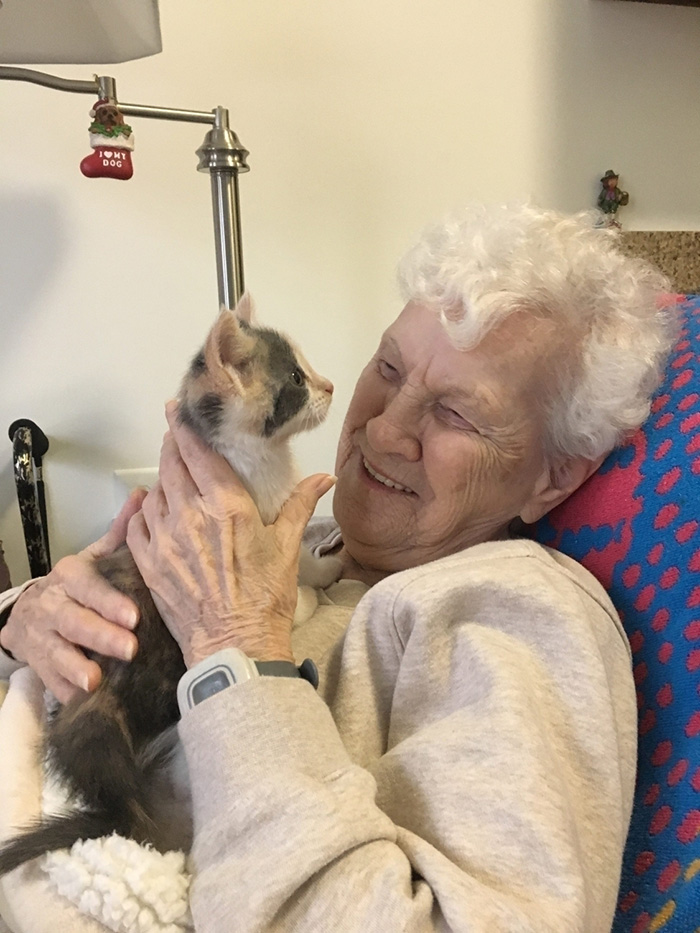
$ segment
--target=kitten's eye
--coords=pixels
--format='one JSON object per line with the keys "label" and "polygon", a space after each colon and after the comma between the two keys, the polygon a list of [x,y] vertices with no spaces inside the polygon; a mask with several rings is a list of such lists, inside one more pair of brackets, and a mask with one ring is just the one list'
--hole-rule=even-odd
{"label": "kitten's eye", "polygon": [[291,373],[291,379],[294,383],[294,384],[298,386],[302,386],[304,381],[303,375],[299,369],[294,369]]}

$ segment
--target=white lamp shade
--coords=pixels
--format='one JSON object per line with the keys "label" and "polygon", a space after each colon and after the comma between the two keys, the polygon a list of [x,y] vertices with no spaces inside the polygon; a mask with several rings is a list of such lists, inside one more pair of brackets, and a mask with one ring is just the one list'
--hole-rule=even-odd
{"label": "white lamp shade", "polygon": [[162,50],[157,0],[0,0],[0,64],[64,63],[108,63],[123,62],[156,54]]}

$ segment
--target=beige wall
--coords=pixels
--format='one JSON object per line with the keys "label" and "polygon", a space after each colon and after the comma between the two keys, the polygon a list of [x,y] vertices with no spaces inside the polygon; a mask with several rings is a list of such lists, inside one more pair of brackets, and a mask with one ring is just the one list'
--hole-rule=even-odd
{"label": "beige wall", "polygon": [[[592,181],[608,166],[620,171],[634,198],[630,226],[663,217],[687,227],[697,222],[696,161],[683,139],[697,137],[696,94],[700,11],[598,0],[437,0],[423,4],[410,0],[259,0],[255,3],[167,0],[161,6],[165,52],[153,59],[100,69],[116,76],[121,99],[189,108],[229,107],[233,125],[250,153],[251,172],[241,179],[246,275],[264,321],[292,331],[315,366],[337,383],[336,401],[328,424],[298,444],[304,470],[332,469],[335,439],[356,375],[399,305],[393,278],[394,263],[421,224],[464,200],[529,198],[566,209],[587,205],[596,192]],[[74,550],[100,534],[115,511],[114,469],[155,465],[163,429],[162,402],[174,392],[184,366],[217,311],[208,179],[194,170],[203,128],[133,119],[136,136],[135,177],[127,183],[82,179],[77,166],[86,153],[89,98],[4,82],[0,90],[0,439],[16,417],[33,417],[52,439],[45,466],[54,556]],[[12,480],[9,443],[0,441],[0,534],[16,582],[27,574]],[[659,183],[660,168],[674,175],[672,200]],[[86,78],[91,68],[52,68],[61,75]],[[678,91],[684,113],[662,104]],[[599,104],[608,83],[612,86],[610,108]],[[649,99],[658,122],[647,117]]]}
{"label": "beige wall", "polygon": [[588,199],[595,199],[600,189],[598,179],[608,167],[621,174],[620,186],[630,193],[630,205],[620,213],[624,227],[640,230],[700,230],[700,160],[696,157],[700,147],[700,9],[649,3],[623,2],[616,0],[550,0],[547,28],[548,59],[546,85],[551,104],[549,119],[550,154],[543,167],[551,182],[551,201],[564,210],[575,210]]}

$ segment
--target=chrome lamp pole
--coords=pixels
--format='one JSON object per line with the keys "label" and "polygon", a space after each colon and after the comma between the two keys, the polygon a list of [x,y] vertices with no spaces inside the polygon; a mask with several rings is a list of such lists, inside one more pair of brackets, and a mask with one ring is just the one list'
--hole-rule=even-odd
{"label": "chrome lamp pole", "polygon": [[249,170],[247,163],[248,152],[230,127],[228,110],[219,106],[208,112],[184,110],[118,102],[115,79],[109,76],[94,76],[92,81],[71,80],[33,70],[18,67],[0,66],[0,79],[24,81],[67,92],[92,94],[117,106],[123,115],[212,125],[197,153],[199,157],[198,171],[210,173],[215,239],[219,303],[232,309],[236,305],[245,290],[243,264],[238,175]]}

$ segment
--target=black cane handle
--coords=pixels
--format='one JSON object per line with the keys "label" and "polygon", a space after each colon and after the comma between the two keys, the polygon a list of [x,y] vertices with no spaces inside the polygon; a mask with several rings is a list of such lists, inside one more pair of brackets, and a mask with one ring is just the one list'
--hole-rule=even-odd
{"label": "black cane handle", "polygon": [[30,570],[33,577],[47,574],[51,568],[48,525],[42,465],[42,457],[47,451],[50,443],[44,432],[30,419],[18,419],[11,424],[8,433],[13,446],[14,475]]}
{"label": "black cane handle", "polygon": [[35,463],[40,464],[43,457],[48,450],[49,446],[49,441],[45,434],[34,422],[29,419],[17,419],[10,425],[8,433],[10,440],[14,442],[14,435],[19,428],[27,428],[31,431],[32,449],[32,457]]}

